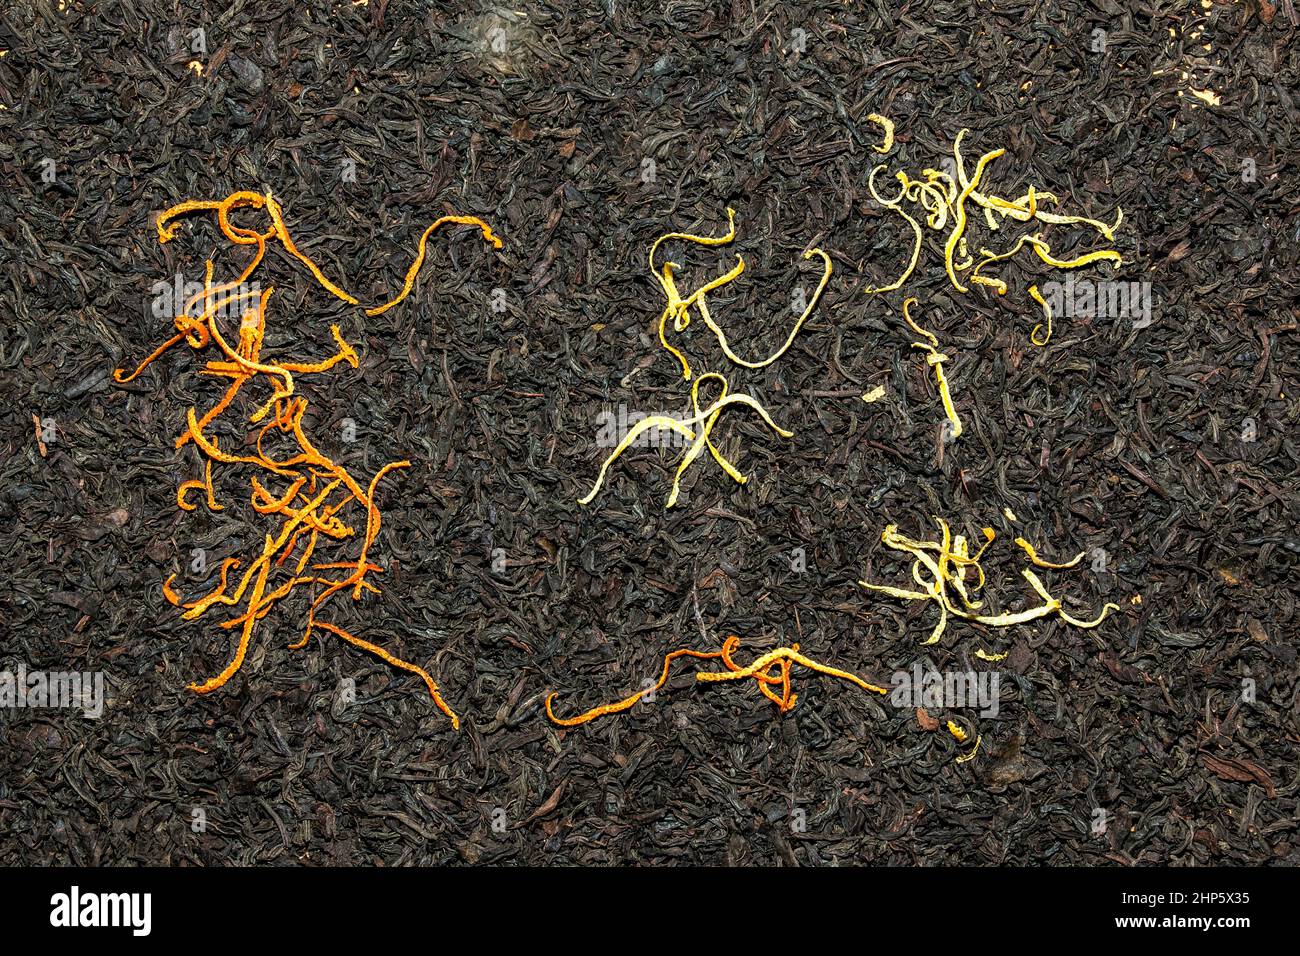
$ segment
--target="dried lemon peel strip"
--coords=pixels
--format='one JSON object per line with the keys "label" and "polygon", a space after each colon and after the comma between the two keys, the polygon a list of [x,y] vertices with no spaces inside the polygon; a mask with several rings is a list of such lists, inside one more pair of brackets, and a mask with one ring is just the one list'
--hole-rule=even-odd
{"label": "dried lemon peel strip", "polygon": [[912,342],[912,347],[921,349],[926,352],[926,360],[933,369],[937,386],[946,416],[951,424],[951,437],[955,439],[963,433],[963,426],[952,399],[949,383],[943,367],[944,362],[949,361],[949,357],[939,351],[937,337],[914,322],[910,315],[910,308],[918,302],[915,298],[907,298],[902,305],[905,324],[929,341]]}
{"label": "dried lemon peel strip", "polygon": [[907,191],[906,184],[901,188],[899,195],[892,200],[887,200],[878,193],[875,184],[875,176],[886,167],[882,164],[874,168],[868,179],[868,187],[873,197],[881,206],[894,210],[911,226],[914,234],[914,242],[910,262],[899,277],[893,282],[884,286],[865,288],[864,293],[869,294],[877,294],[897,290],[910,278],[919,261],[923,237],[920,223],[901,208],[901,202]]}
{"label": "dried lemon peel strip", "polygon": [[737,256],[737,265],[730,271],[714,279],[685,299],[681,298],[672,271],[678,267],[676,263],[666,262],[659,277],[661,286],[670,301],[659,320],[658,332],[661,345],[674,356],[682,367],[684,380],[690,380],[693,374],[689,363],[683,353],[668,342],[666,335],[667,321],[671,316],[674,320],[674,330],[680,332],[690,325],[689,308],[697,305],[702,316],[710,327],[716,329],[704,298],[706,293],[717,289],[741,275],[745,267],[743,257]]}
{"label": "dried lemon peel strip", "polygon": [[[243,666],[256,624],[300,586],[314,590],[302,638],[289,646],[304,647],[316,627],[423,679],[435,704],[458,726],[459,722],[426,671],[316,616],[334,595],[350,590],[353,601],[380,590],[368,577],[384,570],[367,557],[383,521],[375,502],[377,483],[394,469],[407,467],[409,462],[391,462],[374,473],[367,487],[313,445],[302,428],[308,400],[295,395],[295,376],[323,373],[343,363],[358,367],[360,359],[335,325],[330,331],[338,350],[320,361],[273,360],[262,357],[269,301],[274,289],[269,287],[250,307],[240,289],[263,261],[268,241],[279,241],[291,256],[304,264],[325,290],[350,303],[357,301],[327,279],[290,239],[280,206],[269,195],[239,191],[219,201],[186,201],[168,209],[155,220],[160,243],[175,238],[178,217],[199,211],[215,211],[222,234],[234,244],[257,246],[254,254],[236,281],[213,285],[213,261],[207,260],[203,290],[181,303],[174,318],[177,334],[151,353],[130,375],[116,369],[114,380],[128,382],[182,340],[198,351],[214,345],[221,356],[209,360],[199,374],[230,380],[220,400],[200,417],[194,407],[185,412],[186,428],[174,443],[178,450],[191,441],[204,460],[204,479],[183,482],[176,495],[179,508],[193,510],[188,493],[202,487],[211,510],[222,510],[215,497],[213,464],[242,464],[284,480],[284,491],[272,492],[254,475],[250,477],[250,505],[258,515],[279,517],[283,521],[235,582],[229,573],[242,565],[239,558],[223,559],[218,587],[199,599],[184,603],[173,587],[174,573],[163,583],[163,596],[191,621],[218,607],[244,608],[218,627],[240,632],[231,661],[217,675],[188,687],[204,695],[223,687]],[[245,385],[254,382],[269,385],[271,395],[246,419],[255,429],[251,454],[225,453],[207,431],[228,411]],[[425,256],[428,236],[447,222],[478,225],[488,241],[501,245],[488,227],[476,218],[449,216],[436,221],[425,233],[401,294],[370,314],[387,310],[408,295]],[[311,562],[321,541],[345,541],[355,536],[361,539],[359,558],[345,561]],[[265,210],[272,226],[265,232],[231,224],[230,215],[236,209]],[[268,456],[262,442],[271,433],[290,439],[297,449],[279,461]],[[236,340],[228,339],[221,326],[221,309],[245,305]],[[365,531],[360,535],[340,514],[355,505],[365,510]]]}
{"label": "dried lemon peel strip", "polygon": [[1051,337],[1053,313],[1050,304],[1044,299],[1036,285],[1030,285],[1028,292],[1030,297],[1040,305],[1043,311],[1044,318],[1042,323],[1035,325],[1030,334],[1030,339],[1033,344],[1040,347],[1046,346]]}
{"label": "dried lemon peel strip", "polygon": [[[820,663],[803,655],[798,644],[774,650],[760,656],[747,666],[740,666],[732,657],[741,644],[740,637],[729,635],[719,651],[703,651],[691,649],[674,650],[665,656],[659,679],[653,685],[618,701],[597,706],[575,717],[563,718],[555,715],[552,702],[560,695],[556,692],[549,693],[544,703],[547,715],[554,724],[565,727],[579,726],[602,716],[626,711],[647,696],[661,690],[668,681],[672,663],[684,657],[700,660],[721,660],[726,669],[722,671],[697,671],[696,681],[712,683],[740,680],[753,680],[765,698],[777,705],[781,714],[793,710],[799,695],[791,692],[791,666],[796,664],[818,673],[850,682],[866,691],[887,695],[887,689],[868,682],[852,673]],[[779,694],[772,688],[780,686]]]}
{"label": "dried lemon peel strip", "polygon": [[[984,154],[977,162],[974,172],[968,181],[959,158],[957,164],[959,179],[963,182],[963,186],[954,203],[954,224],[944,248],[945,264],[950,281],[956,290],[963,293],[970,290],[958,280],[954,266],[954,253],[963,237],[967,220],[965,202],[978,185],[988,164],[993,160],[1005,154],[1005,149],[999,148]],[[962,130],[958,135],[953,151],[959,156],[959,143],[966,130]]]}
{"label": "dried lemon peel strip", "polygon": [[[895,525],[888,525],[881,536],[886,547],[913,556],[912,577],[921,590],[916,590],[860,581],[862,587],[902,600],[934,601],[939,607],[939,621],[924,644],[933,644],[943,636],[950,615],[990,626],[1007,627],[1055,614],[1071,625],[1089,629],[1098,626],[1117,605],[1107,602],[1094,620],[1079,619],[1065,611],[1060,600],[1052,596],[1035,573],[1026,566],[1020,574],[1043,603],[1020,611],[997,614],[978,613],[982,603],[970,599],[965,581],[969,569],[974,568],[978,577],[973,589],[982,587],[985,577],[979,559],[996,535],[991,528],[982,529],[987,543],[972,556],[963,536],[952,537],[948,524],[941,519],[934,518],[941,530],[941,541],[917,541],[899,534]],[[1028,543],[1022,545],[1035,563],[1041,561]],[[1041,564],[1046,567],[1074,567],[1079,558],[1066,565]],[[949,588],[958,596],[956,602],[949,593]],[[976,653],[985,659],[1001,658]]]}
{"label": "dried lemon peel strip", "polygon": [[685,241],[709,247],[714,247],[728,244],[736,238],[735,217],[735,210],[729,206],[726,211],[728,216],[729,224],[728,232],[722,236],[703,236],[695,234],[680,232],[672,232],[662,235],[653,242],[649,249],[649,267],[652,274],[658,275],[654,260],[659,247],[665,242],[675,240]]}
{"label": "dried lemon peel strip", "polygon": [[[793,438],[793,433],[777,425],[763,406],[749,394],[730,394],[725,377],[718,373],[708,373],[693,384],[692,400],[696,413],[692,418],[678,419],[667,416],[651,416],[636,423],[628,432],[602,464],[593,489],[578,502],[584,505],[590,504],[598,493],[613,462],[637,441],[640,435],[651,429],[670,429],[693,442],[676,473],[666,507],[672,507],[678,501],[681,478],[687,466],[695,460],[707,444],[715,459],[728,475],[742,485],[748,480],[716,449],[711,440],[711,432],[722,410],[732,405],[744,405],[753,409],[771,429],[784,438]],[[698,395],[699,386],[705,381],[718,381],[722,387],[722,395],[703,411],[699,410]],[[697,430],[689,427],[703,423],[703,427]]]}
{"label": "dried lemon peel strip", "polygon": [[743,256],[737,255],[737,264],[730,270],[707,283],[684,300],[677,295],[672,273],[674,269],[680,268],[676,263],[665,262],[663,274],[667,293],[671,290],[669,307],[674,313],[674,330],[678,332],[684,331],[690,324],[689,308],[699,306],[703,315],[708,311],[704,299],[705,295],[723,286],[739,277],[746,270]]}
{"label": "dried lemon peel strip", "polygon": [[982,735],[977,734],[976,739],[972,748],[968,753],[959,756],[955,758],[955,763],[964,763],[974,759],[978,752],[982,741]]}
{"label": "dried lemon peel strip", "polygon": [[1039,556],[1032,544],[1022,537],[1017,537],[1014,543],[1025,551],[1033,564],[1041,568],[1054,569],[1069,569],[1077,566],[1085,556],[1086,552],[1081,552],[1068,562],[1062,563],[1054,563],[1046,561]]}
{"label": "dried lemon peel strip", "polygon": [[735,364],[751,369],[758,369],[770,365],[786,353],[815,308],[832,275],[833,268],[831,257],[818,247],[805,252],[804,259],[810,259],[815,256],[820,256],[823,263],[823,274],[813,294],[807,303],[803,312],[795,323],[783,345],[766,359],[756,362],[748,361],[737,356],[730,347],[725,333],[712,318],[701,295],[699,302],[701,315],[707,326],[714,334],[724,355]]}
{"label": "dried lemon peel strip", "polygon": [[867,116],[867,120],[879,126],[883,130],[884,136],[882,144],[874,147],[875,151],[882,154],[886,154],[893,148],[895,132],[895,125],[889,118],[873,113]]}

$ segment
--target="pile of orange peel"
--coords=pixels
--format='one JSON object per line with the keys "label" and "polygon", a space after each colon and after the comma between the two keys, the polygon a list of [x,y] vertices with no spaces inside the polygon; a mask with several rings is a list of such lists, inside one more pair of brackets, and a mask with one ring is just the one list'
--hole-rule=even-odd
{"label": "pile of orange peel", "polygon": [[[920,259],[924,236],[921,219],[929,230],[947,234],[943,246],[945,271],[955,291],[967,294],[973,284],[989,288],[1001,297],[1009,290],[1006,280],[984,274],[985,268],[1011,259],[1028,246],[1047,267],[1073,269],[1108,261],[1116,271],[1122,263],[1122,256],[1112,248],[1094,250],[1066,260],[1055,256],[1041,231],[1022,235],[1002,253],[981,246],[978,260],[970,254],[968,231],[971,218],[968,203],[979,209],[990,231],[998,232],[1006,220],[1057,226],[1080,225],[1088,227],[1111,244],[1124,216],[1119,208],[1111,225],[1085,216],[1051,213],[1046,207],[1060,202],[1054,193],[1038,190],[1032,185],[1017,199],[1009,199],[980,188],[989,165],[1006,153],[1001,147],[982,154],[969,172],[961,152],[962,140],[970,130],[962,129],[953,142],[954,175],[928,167],[917,180],[902,169],[893,175],[900,187],[892,199],[882,196],[877,186],[877,176],[888,169],[883,162],[872,169],[867,185],[876,202],[900,215],[914,233],[911,259],[897,279],[886,285],[866,289],[867,294],[881,294],[901,289],[915,272]],[[1045,346],[1051,337],[1053,316],[1051,306],[1034,283],[1026,291],[1042,311],[1042,320],[1031,330],[1030,339],[1035,346]],[[935,358],[938,353],[938,340],[928,332],[922,332],[930,341],[928,354],[929,361],[935,368],[946,413],[952,426],[951,438],[961,434],[961,425]],[[894,125],[889,119],[873,114],[868,118],[885,130],[885,141],[876,151],[888,154],[894,142]],[[908,325],[921,332],[906,316],[906,304],[903,311]],[[904,202],[912,205],[915,215],[904,208]]]}
{"label": "pile of orange peel", "polygon": [[[987,581],[980,559],[997,536],[993,528],[982,528],[985,543],[972,553],[965,535],[954,535],[948,521],[935,517],[940,530],[939,540],[915,540],[900,534],[895,525],[886,526],[881,538],[887,548],[913,556],[911,575],[919,590],[860,581],[862,587],[903,600],[932,601],[938,605],[940,617],[924,645],[937,643],[944,633],[950,615],[994,627],[1009,627],[1055,614],[1070,625],[1088,629],[1097,627],[1117,605],[1107,603],[1095,620],[1083,620],[1068,614],[1060,600],[1052,596],[1031,567],[1025,567],[1020,574],[1043,603],[1017,612],[994,614],[981,613],[985,603],[976,597]],[[1039,568],[1060,570],[1076,567],[1085,555],[1081,552],[1068,562],[1055,563],[1043,559],[1026,539],[1019,537],[1014,541],[1027,555],[1032,565]],[[980,648],[975,656],[990,661],[1002,660],[1007,654],[991,654]]]}
{"label": "pile of orange peel", "polygon": [[[229,664],[216,676],[187,686],[202,695],[221,688],[243,667],[256,624],[279,603],[304,586],[313,592],[303,635],[290,647],[303,648],[318,628],[422,678],[434,703],[458,729],[460,720],[443,699],[428,672],[318,616],[335,595],[349,591],[354,602],[380,590],[370,579],[384,570],[368,557],[382,523],[374,495],[379,481],[391,471],[410,466],[406,460],[381,466],[366,486],[312,443],[302,425],[309,402],[296,393],[296,376],[325,372],[343,362],[357,368],[359,358],[335,325],[330,327],[338,352],[317,362],[276,360],[262,355],[269,299],[275,290],[268,286],[255,306],[246,306],[233,343],[220,325],[219,312],[244,305],[247,295],[241,290],[264,260],[268,242],[277,241],[288,255],[302,263],[325,290],[351,305],[359,301],[334,283],[292,242],[279,203],[269,195],[240,190],[219,201],[185,201],[158,215],[156,226],[160,244],[174,240],[180,217],[196,212],[215,212],[222,233],[232,244],[255,246],[254,256],[235,281],[213,285],[213,260],[207,260],[203,290],[178,306],[174,319],[177,331],[128,374],[118,368],[113,377],[120,385],[131,381],[182,340],[197,352],[214,347],[218,353],[199,374],[229,381],[223,396],[201,416],[192,406],[186,414],[187,427],[174,442],[178,450],[191,443],[203,457],[203,478],[181,482],[175,499],[182,510],[197,510],[189,495],[201,490],[209,510],[222,511],[214,483],[214,465],[249,466],[259,471],[249,478],[253,511],[283,519],[240,573],[242,560],[228,557],[221,564],[217,589],[201,597],[186,601],[174,590],[175,573],[163,583],[163,594],[189,620],[198,619],[215,606],[243,609],[219,627],[240,632],[237,647]],[[269,386],[270,394],[247,419],[256,428],[251,455],[224,450],[208,429],[231,407],[241,390],[261,382]],[[477,226],[495,249],[502,244],[485,222],[470,216],[444,216],[423,232],[400,294],[388,302],[365,310],[372,317],[388,310],[409,296],[425,257],[427,240],[440,226],[451,223]],[[319,545],[356,538],[358,526],[343,520],[349,508],[360,507],[364,523],[359,554],[354,560],[312,562]],[[270,222],[265,232],[232,223],[231,214],[236,210],[264,211]],[[292,441],[294,451],[276,459],[262,447],[268,437]]]}
{"label": "pile of orange peel", "polygon": [[553,702],[559,694],[551,693],[546,699],[545,706],[548,717],[557,725],[571,727],[582,725],[599,717],[628,710],[644,698],[662,689],[669,679],[672,662],[680,658],[687,657],[699,660],[721,660],[726,670],[696,672],[696,681],[713,683],[752,679],[765,697],[785,713],[793,709],[799,696],[791,688],[791,667],[796,664],[809,670],[850,682],[864,690],[884,695],[888,693],[886,689],[870,683],[851,673],[822,664],[803,655],[798,644],[773,650],[760,656],[747,666],[740,666],[733,657],[741,642],[739,637],[732,635],[727,637],[719,651],[675,650],[665,656],[661,673],[657,682],[641,691],[613,703],[600,705],[572,718],[560,718],[554,713]]}
{"label": "pile of orange peel", "polygon": [[[731,393],[727,378],[717,371],[696,376],[685,354],[668,340],[669,322],[676,333],[683,333],[691,324],[694,309],[715,338],[724,356],[734,364],[751,370],[768,367],[788,351],[813,312],[833,273],[830,255],[816,247],[805,252],[804,259],[820,258],[823,268],[821,279],[783,344],[768,357],[754,362],[736,355],[723,328],[718,324],[708,306],[707,296],[743,275],[745,259],[737,254],[737,265],[683,297],[675,279],[681,265],[668,260],[659,268],[655,260],[660,247],[668,241],[683,241],[706,247],[721,247],[736,239],[735,210],[728,208],[729,229],[723,236],[707,236],[676,231],[662,235],[649,246],[648,268],[668,300],[657,325],[660,344],[678,361],[685,381],[694,378],[690,395],[695,415],[684,420],[661,415],[644,418],[634,425],[601,465],[594,487],[579,501],[586,506],[597,496],[610,466],[647,431],[671,431],[682,435],[692,444],[678,467],[666,505],[669,509],[679,501],[681,477],[706,447],[723,471],[737,483],[744,484],[749,479],[719,451],[710,436],[722,411],[730,405],[743,405],[753,409],[774,432],[786,439],[794,435],[776,424],[761,403],[749,394]],[[706,382],[717,383],[721,394],[705,409],[700,408],[699,389]]]}

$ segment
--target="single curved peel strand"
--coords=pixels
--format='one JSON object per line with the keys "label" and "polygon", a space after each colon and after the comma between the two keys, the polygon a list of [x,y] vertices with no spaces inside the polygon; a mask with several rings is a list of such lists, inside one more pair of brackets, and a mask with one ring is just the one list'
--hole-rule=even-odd
{"label": "single curved peel strand", "polygon": [[906,324],[923,337],[924,341],[913,342],[912,346],[925,351],[928,364],[933,368],[937,387],[945,413],[950,424],[950,438],[955,439],[963,433],[963,426],[952,399],[950,388],[943,366],[950,358],[938,350],[938,338],[914,322],[910,315],[910,308],[918,302],[915,298],[907,298],[903,304],[903,313]]}
{"label": "single curved peel strand", "polygon": [[[302,637],[289,646],[303,648],[317,628],[423,679],[431,698],[457,729],[460,723],[427,671],[317,616],[335,594],[349,591],[354,602],[380,589],[369,579],[384,570],[367,558],[383,520],[375,501],[378,482],[391,471],[410,466],[406,461],[387,463],[374,474],[366,487],[310,441],[302,423],[310,403],[298,395],[296,376],[324,373],[342,363],[359,368],[359,356],[335,325],[329,328],[337,350],[320,361],[263,358],[269,301],[274,289],[267,288],[250,307],[238,291],[264,260],[267,242],[278,241],[289,255],[304,265],[324,290],[352,305],[359,301],[330,280],[290,237],[280,205],[270,196],[243,190],[218,201],[188,200],[160,213],[155,222],[160,244],[175,239],[178,218],[199,211],[215,211],[221,232],[232,244],[257,246],[255,254],[235,281],[213,285],[213,262],[206,262],[204,289],[179,305],[174,320],[178,332],[149,354],[130,375],[115,369],[115,382],[131,382],[170,348],[183,341],[197,351],[215,347],[221,355],[208,361],[200,374],[230,381],[219,401],[200,416],[194,407],[185,412],[186,428],[174,443],[178,450],[191,442],[204,460],[204,478],[183,481],[177,489],[177,507],[188,512],[199,507],[190,494],[202,490],[210,511],[224,510],[215,495],[214,465],[252,466],[250,505],[256,514],[282,521],[234,583],[229,573],[242,565],[237,557],[222,561],[218,588],[188,603],[176,592],[174,573],[163,584],[163,596],[190,621],[217,607],[243,608],[218,626],[240,632],[232,659],[216,676],[187,685],[196,693],[209,694],[226,685],[243,667],[257,623],[300,587],[314,591]],[[257,428],[250,455],[224,452],[209,432],[245,388],[270,388],[246,421]],[[400,293],[393,300],[366,311],[371,315],[381,314],[408,297],[424,259],[428,237],[444,223],[478,225],[485,239],[500,249],[501,243],[484,221],[468,216],[443,216],[425,230]],[[365,518],[356,560],[313,562],[319,544],[357,538],[357,529],[340,516],[359,507]],[[264,211],[271,222],[265,233],[231,223],[231,213],[236,210]],[[243,306],[236,339],[222,329],[223,310]],[[263,448],[266,440],[288,442],[293,451],[276,460]]]}
{"label": "single curved peel strand", "polygon": [[886,154],[893,148],[895,130],[895,124],[889,119],[879,114],[872,113],[867,116],[867,120],[881,127],[884,137],[882,144],[873,148],[879,153]]}

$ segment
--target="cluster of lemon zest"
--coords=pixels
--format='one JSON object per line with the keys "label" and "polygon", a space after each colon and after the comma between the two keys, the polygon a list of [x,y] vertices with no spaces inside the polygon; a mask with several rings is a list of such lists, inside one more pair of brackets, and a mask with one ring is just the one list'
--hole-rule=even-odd
{"label": "cluster of lemon zest", "polygon": [[[972,554],[964,536],[953,535],[947,521],[935,517],[941,533],[939,541],[914,540],[899,534],[895,525],[888,525],[881,536],[886,547],[913,556],[912,579],[920,590],[860,581],[862,587],[902,600],[934,601],[939,607],[939,620],[924,644],[933,644],[943,636],[950,615],[993,627],[1008,627],[1055,614],[1071,625],[1083,628],[1094,628],[1103,622],[1110,611],[1120,609],[1114,604],[1108,602],[1094,620],[1077,619],[1065,611],[1060,600],[1052,596],[1035,573],[1028,566],[1021,571],[1022,576],[1043,603],[1020,611],[997,614],[980,613],[984,603],[974,597],[985,585],[985,575],[979,559],[997,535],[992,528],[983,528],[985,544]],[[1042,562],[1027,542],[1021,546],[1027,549],[1033,562],[1043,567],[1074,567],[1079,558],[1064,566]]]}
{"label": "cluster of lemon zest", "polygon": [[[584,505],[590,504],[599,492],[609,468],[645,431],[667,429],[682,435],[692,444],[677,468],[666,507],[671,508],[678,502],[681,480],[685,472],[707,447],[715,460],[732,479],[743,485],[748,479],[717,448],[712,441],[711,433],[722,411],[733,405],[743,405],[753,409],[768,426],[781,437],[790,438],[794,434],[777,425],[763,406],[748,394],[730,394],[727,380],[719,373],[710,372],[696,379],[692,386],[691,398],[695,416],[685,419],[678,419],[667,416],[651,416],[638,422],[632,427],[602,464],[592,490],[578,502]],[[718,382],[721,390],[719,397],[705,409],[701,410],[699,399],[700,385],[710,381]]]}
{"label": "cluster of lemon zest", "polygon": [[[1064,226],[1079,225],[1088,227],[1112,244],[1124,217],[1119,207],[1112,225],[1090,217],[1049,212],[1044,206],[1059,203],[1058,196],[1030,185],[1024,195],[1012,200],[980,189],[987,164],[1006,153],[1000,148],[983,154],[968,175],[960,148],[968,129],[961,130],[953,142],[953,166],[955,175],[929,168],[922,171],[923,179],[912,179],[904,170],[894,174],[901,187],[895,198],[884,198],[876,188],[876,176],[888,168],[882,164],[872,168],[867,187],[877,203],[898,213],[912,228],[914,239],[911,259],[901,275],[891,284],[864,289],[869,295],[899,290],[916,269],[923,241],[922,225],[903,209],[904,200],[919,206],[926,214],[925,221],[929,229],[943,231],[952,220],[944,244],[944,266],[953,288],[965,294],[973,284],[991,289],[999,296],[1009,291],[1005,279],[981,274],[987,266],[1013,257],[1026,246],[1030,246],[1041,261],[1054,268],[1072,269],[1108,261],[1116,269],[1122,264],[1122,257],[1114,249],[1095,250],[1067,260],[1056,257],[1041,234],[1022,235],[1007,252],[997,253],[981,247],[978,261],[970,254],[966,232],[969,220],[968,205],[978,207],[991,231],[998,231],[1003,220]],[[1051,310],[1033,285],[1028,293],[1044,310],[1045,320],[1030,335],[1035,345],[1046,345],[1051,333]],[[965,285],[958,274],[971,271]],[[888,140],[892,145],[892,123]]]}

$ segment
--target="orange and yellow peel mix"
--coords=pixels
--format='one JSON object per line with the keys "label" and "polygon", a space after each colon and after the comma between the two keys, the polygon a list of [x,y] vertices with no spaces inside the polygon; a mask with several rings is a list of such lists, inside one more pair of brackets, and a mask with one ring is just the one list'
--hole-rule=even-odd
{"label": "orange and yellow peel mix", "polygon": [[[894,524],[885,528],[881,538],[886,547],[912,556],[911,576],[919,590],[860,581],[862,587],[903,600],[932,601],[939,606],[939,619],[925,644],[932,644],[941,639],[950,615],[994,627],[1009,627],[1055,614],[1070,625],[1082,628],[1095,628],[1118,606],[1108,602],[1097,617],[1091,620],[1078,619],[1065,610],[1061,601],[1053,596],[1030,567],[1022,569],[1022,576],[1043,603],[1019,611],[996,614],[981,613],[985,603],[976,597],[987,581],[980,557],[997,536],[992,528],[981,529],[985,542],[973,553],[965,536],[953,533],[947,521],[935,517],[940,530],[939,540],[917,540],[901,535]],[[1044,560],[1024,538],[1017,538],[1015,543],[1024,550],[1034,566],[1051,569],[1073,568],[1082,560],[1082,552],[1069,562],[1055,563]],[[986,660],[999,660],[1006,654],[992,655],[980,649],[975,655]]]}
{"label": "orange and yellow peel mix", "polygon": [[[187,601],[175,590],[173,573],[163,584],[163,595],[191,621],[215,607],[235,608],[237,613],[218,626],[239,632],[236,647],[229,664],[216,676],[187,686],[202,695],[221,688],[243,667],[256,625],[279,603],[303,587],[311,593],[305,630],[291,648],[303,648],[318,628],[421,678],[435,704],[458,728],[460,720],[442,698],[437,685],[425,670],[319,616],[333,596],[348,592],[354,601],[380,590],[370,579],[384,570],[369,557],[382,523],[375,492],[382,477],[411,463],[402,460],[381,466],[365,485],[315,446],[303,428],[309,402],[296,393],[298,376],[325,372],[342,362],[358,368],[358,356],[335,325],[330,328],[337,352],[316,362],[268,358],[263,354],[268,305],[274,289],[268,287],[240,317],[237,339],[221,327],[224,311],[246,304],[248,296],[240,290],[263,262],[269,242],[278,242],[289,255],[303,264],[324,289],[351,305],[359,301],[330,280],[290,237],[279,203],[268,195],[243,190],[218,201],[185,201],[159,214],[156,225],[160,244],[175,239],[179,218],[198,211],[215,212],[221,232],[232,244],[256,246],[250,262],[233,282],[213,285],[213,261],[207,260],[204,289],[178,306],[174,320],[177,331],[128,374],[118,368],[113,377],[120,385],[131,381],[181,340],[197,351],[215,348],[217,353],[199,373],[228,382],[221,398],[202,414],[192,406],[186,413],[186,427],[174,443],[178,450],[192,443],[203,458],[203,478],[182,481],[175,496],[178,507],[189,512],[199,508],[198,491],[209,510],[221,511],[214,482],[214,466],[251,466],[250,503],[256,514],[281,519],[273,532],[265,534],[261,547],[246,560],[231,557],[222,562],[217,589]],[[269,386],[269,397],[256,396],[248,424],[257,427],[240,452],[225,449],[211,428],[243,391]],[[387,311],[409,295],[425,256],[427,239],[445,223],[475,225],[496,249],[502,244],[485,222],[473,217],[447,216],[435,221],[424,233],[400,294],[388,302],[365,310],[371,316]],[[340,561],[314,560],[319,546],[360,539],[357,557]],[[233,224],[230,216],[235,210],[264,211],[270,225],[264,231]],[[293,451],[279,458],[263,447],[267,440],[288,443]]]}
{"label": "orange and yellow peel mix", "polygon": [[661,673],[657,682],[634,694],[615,702],[597,706],[573,718],[558,718],[553,709],[553,702],[559,695],[553,692],[546,699],[545,706],[548,717],[557,725],[571,727],[584,724],[599,717],[628,710],[645,697],[655,693],[667,683],[673,661],[686,657],[702,660],[720,660],[727,669],[720,671],[701,671],[696,673],[696,681],[713,683],[746,680],[753,680],[763,695],[784,714],[793,709],[799,696],[791,690],[791,668],[795,665],[851,683],[866,691],[886,695],[888,691],[849,672],[817,662],[801,653],[799,644],[778,648],[762,655],[746,666],[738,665],[733,656],[741,642],[739,637],[732,635],[727,637],[719,651],[702,651],[691,649],[674,650],[665,656]]}

